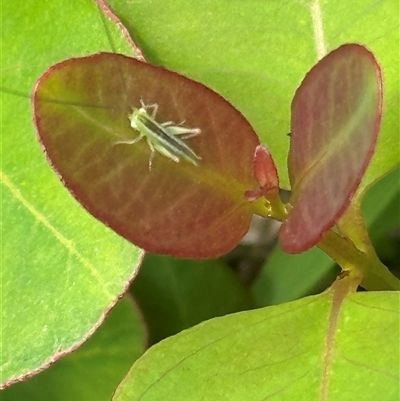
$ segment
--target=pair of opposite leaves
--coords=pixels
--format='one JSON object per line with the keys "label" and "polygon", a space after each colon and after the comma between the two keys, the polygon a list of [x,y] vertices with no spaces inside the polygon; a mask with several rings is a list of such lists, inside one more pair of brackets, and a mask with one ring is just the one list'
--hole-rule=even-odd
{"label": "pair of opposite leaves", "polygon": [[[267,150],[259,145],[259,139],[246,119],[223,98],[203,85],[177,74],[125,56],[111,53],[101,53],[82,58],[67,60],[53,66],[37,81],[33,97],[34,115],[39,139],[51,164],[71,193],[89,212],[128,240],[148,251],[188,258],[214,258],[227,252],[237,245],[247,231],[253,214],[267,215],[266,199],[279,185],[276,168]],[[361,45],[347,44],[330,53],[311,69],[296,92],[292,104],[291,137],[288,165],[292,192],[290,202],[292,208],[280,231],[280,240],[285,251],[293,253],[301,252],[316,244],[338,219],[349,204],[371,158],[379,131],[382,103],[381,77],[380,68],[373,55]],[[119,147],[114,144],[133,140],[138,134],[131,126],[130,117],[134,109],[139,109],[144,104],[158,104],[156,122],[184,122],[183,127],[195,127],[202,131],[198,137],[185,141],[201,158],[198,166],[184,161],[177,163],[156,153],[150,171],[148,165],[150,150],[145,141]],[[258,193],[261,197],[245,198],[249,192]]]}

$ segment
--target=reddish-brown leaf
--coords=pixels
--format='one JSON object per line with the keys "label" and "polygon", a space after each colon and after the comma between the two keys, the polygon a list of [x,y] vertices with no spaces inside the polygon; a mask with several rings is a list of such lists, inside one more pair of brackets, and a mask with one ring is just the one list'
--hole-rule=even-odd
{"label": "reddish-brown leaf", "polygon": [[381,75],[379,66],[373,55],[361,45],[349,44],[340,47],[323,58],[307,75],[296,93],[292,103],[292,129],[290,150],[288,162],[292,190],[291,203],[293,207],[287,220],[281,228],[280,237],[284,250],[291,253],[301,252],[316,244],[340,217],[348,205],[363,175],[373,153],[380,125],[382,102]]}
{"label": "reddish-brown leaf", "polygon": [[259,145],[256,149],[254,155],[254,162],[253,166],[254,170],[254,174],[258,182],[259,182],[260,188],[252,190],[246,192],[246,198],[250,201],[255,200],[262,196],[268,197],[268,193],[269,194],[277,195],[279,191],[279,180],[277,170],[273,159],[270,153],[267,148],[263,145]]}
{"label": "reddish-brown leaf", "polygon": [[[67,60],[50,68],[38,81],[33,98],[35,118],[39,138],[52,165],[68,188],[87,210],[121,235],[146,250],[183,257],[202,258],[216,257],[232,249],[247,231],[256,203],[247,202],[244,193],[258,184],[253,175],[253,153],[259,142],[253,130],[244,117],[219,95],[202,85],[175,73],[121,55],[102,53],[87,57]],[[199,136],[185,141],[201,158],[198,167],[182,160],[177,163],[156,152],[150,172],[148,165],[150,150],[145,140],[129,145],[113,145],[115,141],[137,137],[138,133],[130,127],[129,115],[134,107],[139,108],[141,98],[145,104],[157,103],[159,107],[156,117],[157,122],[174,121],[188,127],[202,129]]]}

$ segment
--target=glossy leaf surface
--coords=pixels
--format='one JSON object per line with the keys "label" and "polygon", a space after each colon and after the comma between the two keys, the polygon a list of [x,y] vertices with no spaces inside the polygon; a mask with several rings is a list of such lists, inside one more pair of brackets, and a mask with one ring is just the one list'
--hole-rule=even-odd
{"label": "glossy leaf surface", "polygon": [[[52,171],[37,141],[33,124],[30,96],[36,80],[51,64],[74,55],[91,54],[109,45],[97,8],[91,0],[77,3],[62,1],[56,3],[34,2],[15,3],[11,2],[2,3],[2,18],[1,87],[1,144],[0,151],[2,160],[0,178],[2,198],[2,236],[1,273],[0,387],[35,374],[55,360],[76,348],[92,334],[127,287],[140,263],[143,252],[92,217],[68,192]],[[113,35],[123,52],[123,41]],[[4,87],[16,90],[7,92]]]}
{"label": "glossy leaf surface", "polygon": [[[244,193],[257,185],[253,175],[253,153],[259,141],[247,121],[228,102],[202,85],[159,67],[155,67],[121,55],[103,53],[80,59],[71,59],[54,66],[38,81],[33,100],[36,124],[41,142],[51,163],[73,195],[94,215],[127,239],[149,251],[185,257],[209,258],[225,253],[238,243],[247,230],[255,205],[246,201]],[[139,108],[141,99],[146,105],[158,104],[158,110],[155,118],[159,123],[171,121],[190,128],[201,128],[201,135],[185,141],[201,158],[198,167],[181,160],[178,164],[156,151],[151,170],[148,165],[150,150],[145,140],[132,144],[115,144],[116,141],[134,139],[139,135],[130,125],[129,116],[134,108]]]}
{"label": "glossy leaf surface", "polygon": [[46,370],[34,377],[5,389],[2,393],[1,401],[70,401],[74,400],[99,401],[109,401],[117,385],[124,376],[132,364],[144,351],[144,342],[145,336],[143,324],[140,314],[132,302],[132,298],[128,296],[123,298],[108,315],[104,323],[93,336],[76,351],[58,360]]}
{"label": "glossy leaf surface", "polygon": [[373,55],[362,46],[352,44],[342,46],[325,57],[309,72],[296,93],[292,103],[292,123],[291,144],[288,161],[292,192],[290,202],[293,207],[280,233],[283,250],[292,253],[301,252],[316,244],[327,230],[337,221],[348,205],[366,169],[374,150],[380,125],[382,102],[381,71]]}
{"label": "glossy leaf surface", "polygon": [[360,399],[364,401],[377,401],[384,394],[386,400],[396,400],[399,391],[398,348],[399,324],[398,292],[354,293],[340,300],[328,291],[323,294],[276,306],[244,312],[210,320],[163,341],[148,350],[134,365],[115,393],[113,401],[162,401],[166,400],[185,401],[215,400],[226,401],[255,401],[273,399],[285,401],[297,400],[318,401],[326,399],[337,401]]}
{"label": "glossy leaf surface", "polygon": [[[138,262],[140,254],[82,210],[55,178],[35,140],[31,109],[28,98],[37,79],[48,67],[62,60],[103,51],[131,52],[122,41],[114,42],[115,48],[111,48],[94,1],[73,2],[61,0],[55,2],[3,2],[3,51],[0,55],[2,68],[1,80],[2,90],[2,171],[11,181],[12,193],[8,198],[8,184],[3,184],[4,203],[3,228],[4,232],[3,263],[3,312],[10,311],[3,316],[3,337],[1,357],[3,380],[16,367],[29,372],[53,354],[55,337],[66,343],[69,330],[84,336],[109,304],[109,298],[100,296],[102,289],[82,265],[72,263],[64,244],[78,244],[81,255],[87,256],[104,282],[112,283],[112,297],[116,297]],[[282,184],[288,188],[287,157],[290,101],[304,74],[316,62],[318,50],[326,42],[330,50],[350,40],[365,43],[375,54],[384,71],[385,85],[385,105],[383,123],[376,154],[361,185],[367,186],[399,164],[398,140],[399,124],[398,1],[344,0],[323,3],[322,13],[316,16],[313,2],[284,3],[268,1],[262,9],[258,0],[224,3],[208,0],[200,2],[154,0],[135,2],[117,1],[113,5],[152,61],[201,81],[221,93],[243,112],[271,150],[278,167]],[[53,241],[52,233],[41,228],[14,196],[19,193],[27,201],[31,211],[39,211],[68,241],[63,243]],[[53,337],[40,330],[51,320]],[[322,26],[323,38],[313,35],[317,26]],[[4,92],[4,87],[14,89],[16,94]],[[352,383],[351,372],[343,380]],[[385,338],[377,338],[376,343],[385,342]],[[38,306],[34,299],[45,302]],[[42,255],[48,256],[43,264]]]}

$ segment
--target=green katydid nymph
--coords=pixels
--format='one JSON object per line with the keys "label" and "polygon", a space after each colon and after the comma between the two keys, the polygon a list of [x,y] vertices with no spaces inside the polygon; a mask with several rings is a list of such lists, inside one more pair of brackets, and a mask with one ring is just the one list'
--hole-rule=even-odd
{"label": "green katydid nymph", "polygon": [[[134,108],[133,112],[128,116],[131,123],[131,127],[139,132],[139,136],[134,139],[117,141],[113,144],[133,144],[145,137],[151,151],[149,162],[149,170],[151,170],[153,158],[156,151],[174,161],[178,162],[182,159],[187,161],[196,166],[201,159],[183,140],[199,135],[202,131],[198,128],[188,128],[170,121],[162,123],[158,123],[155,119],[159,104],[145,105],[141,99],[141,108]],[[150,115],[148,112],[149,109],[153,109]]]}

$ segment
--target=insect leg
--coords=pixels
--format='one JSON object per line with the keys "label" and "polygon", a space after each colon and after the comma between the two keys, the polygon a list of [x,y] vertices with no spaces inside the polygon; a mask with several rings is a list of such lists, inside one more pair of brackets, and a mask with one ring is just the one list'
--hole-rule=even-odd
{"label": "insect leg", "polygon": [[123,144],[132,144],[136,143],[142,139],[144,135],[142,134],[140,134],[137,138],[129,140],[121,140],[113,142],[112,145]]}
{"label": "insect leg", "polygon": [[149,170],[153,169],[152,168],[152,164],[155,154],[156,150],[163,155],[171,159],[176,162],[180,161],[179,157],[178,157],[170,152],[162,146],[153,143],[149,140],[147,140],[147,142],[150,148],[151,152],[149,160]]}
{"label": "insect leg", "polygon": [[160,124],[162,127],[166,127],[174,125],[177,125],[172,121],[167,121],[169,122],[165,122]]}
{"label": "insect leg", "polygon": [[202,131],[198,128],[187,128],[174,125],[170,126],[165,127],[165,129],[172,135],[184,135],[181,139],[185,139],[193,137],[199,135]]}
{"label": "insect leg", "polygon": [[155,150],[153,145],[149,139],[147,137],[147,142],[150,148],[151,152],[149,160],[149,171],[151,171],[152,167],[152,162],[155,154]]}
{"label": "insect leg", "polygon": [[164,122],[160,124],[160,125],[164,127],[173,126],[177,126],[175,127],[182,126],[185,122],[187,120],[184,120],[182,121],[178,124],[174,123],[176,122],[170,121]]}
{"label": "insect leg", "polygon": [[158,109],[158,104],[154,103],[156,104],[146,105],[145,106],[146,111],[148,109],[152,109],[151,115],[151,119],[152,118],[154,119],[157,113]]}
{"label": "insect leg", "polygon": [[152,109],[151,117],[154,119],[157,113],[158,108],[158,104],[156,103],[150,105],[146,105],[143,100],[144,99],[140,98],[141,107],[146,110],[148,109]]}

